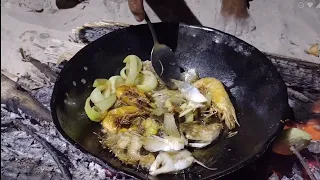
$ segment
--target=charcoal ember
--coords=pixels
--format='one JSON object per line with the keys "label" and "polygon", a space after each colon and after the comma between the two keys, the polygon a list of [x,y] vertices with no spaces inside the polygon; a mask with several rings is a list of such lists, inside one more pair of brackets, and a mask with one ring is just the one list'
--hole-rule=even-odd
{"label": "charcoal ember", "polygon": [[267,179],[270,180],[279,180],[279,176],[275,173],[274,173]]}

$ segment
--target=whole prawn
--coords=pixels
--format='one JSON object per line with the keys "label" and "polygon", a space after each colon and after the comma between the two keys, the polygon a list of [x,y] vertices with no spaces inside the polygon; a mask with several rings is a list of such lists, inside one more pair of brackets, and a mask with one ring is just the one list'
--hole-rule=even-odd
{"label": "whole prawn", "polygon": [[225,121],[226,126],[230,129],[234,129],[236,125],[240,126],[237,120],[236,114],[235,113],[235,109],[230,99],[228,94],[225,89],[222,83],[218,80],[214,78],[203,78],[199,80],[197,80],[194,84],[194,86],[200,90],[205,96],[210,98],[211,104],[212,109],[217,112],[217,114],[220,119]]}

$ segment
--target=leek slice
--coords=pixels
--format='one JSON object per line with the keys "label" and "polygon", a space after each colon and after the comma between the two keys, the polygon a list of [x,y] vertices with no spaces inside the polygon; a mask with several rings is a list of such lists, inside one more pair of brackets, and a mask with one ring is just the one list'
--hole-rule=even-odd
{"label": "leek slice", "polygon": [[108,79],[95,79],[94,84],[93,82],[93,87],[97,87],[101,85],[105,85],[108,84]]}
{"label": "leek slice", "polygon": [[120,71],[120,75],[123,79],[127,79],[127,74],[126,73],[127,67],[125,67]]}
{"label": "leek slice", "polygon": [[132,58],[136,58],[137,60],[137,70],[139,73],[142,69],[142,61],[138,56],[134,55],[128,55],[124,60],[123,62],[126,63],[128,63],[131,57]]}
{"label": "leek slice", "polygon": [[104,100],[105,98],[105,97],[101,92],[107,89],[108,87],[108,85],[101,85],[97,86],[91,93],[90,96],[91,101],[95,104]]}
{"label": "leek slice", "polygon": [[134,55],[128,55],[124,60],[123,62],[126,63],[126,70],[128,70],[128,73],[127,78],[125,82],[126,85],[133,86],[136,78],[141,70],[142,69],[142,65],[141,60],[138,56]]}
{"label": "leek slice", "polygon": [[149,92],[153,90],[157,87],[158,83],[157,79],[154,74],[150,71],[145,70],[141,72],[143,75],[143,80],[141,84],[136,86],[138,87],[137,88],[146,92]]}
{"label": "leek slice", "polygon": [[90,102],[90,98],[89,96],[86,100],[84,110],[85,108],[85,111],[90,120],[97,122],[99,122],[103,119],[106,114],[106,112],[101,112],[100,109],[99,109],[95,106],[91,107]]}
{"label": "leek slice", "polygon": [[108,98],[111,94],[111,89],[109,81],[106,85],[107,85],[107,87],[102,93],[105,98]]}
{"label": "leek slice", "polygon": [[102,111],[103,112],[108,110],[109,108],[113,106],[113,105],[116,101],[116,95],[114,94],[110,96],[111,97],[106,98],[102,101],[98,103],[97,103],[94,105],[100,109],[100,111]]}
{"label": "leek slice", "polygon": [[125,83],[125,79],[124,79],[120,76],[113,76],[109,78],[109,82],[111,87],[111,93],[115,93],[116,92],[116,88],[124,84]]}

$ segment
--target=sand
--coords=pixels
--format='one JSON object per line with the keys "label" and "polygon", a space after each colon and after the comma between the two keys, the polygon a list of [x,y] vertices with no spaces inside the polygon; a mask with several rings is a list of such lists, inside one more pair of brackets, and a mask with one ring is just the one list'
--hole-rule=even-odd
{"label": "sand", "polygon": [[[15,75],[20,76],[28,72],[32,77],[37,71],[29,62],[22,62],[18,50],[21,46],[30,54],[34,57],[43,62],[51,62],[44,53],[43,48],[38,48],[35,44],[45,47],[52,38],[56,39],[67,40],[72,33],[72,29],[89,22],[94,22],[104,20],[121,22],[131,24],[138,24],[129,11],[126,0],[91,0],[85,3],[80,4],[74,8],[65,10],[59,10],[56,6],[54,0],[1,0],[1,69],[9,72]],[[320,3],[320,0],[308,0],[308,2],[313,2],[313,7],[309,8],[304,0],[255,0],[251,3],[250,12],[257,26],[256,30],[245,35],[239,37],[262,51],[293,57],[320,64],[320,58],[305,53],[304,50],[314,43],[320,43],[320,8],[316,9],[316,5]],[[216,28],[216,23],[215,18],[219,11],[220,4],[220,0],[186,0],[187,3],[191,10],[204,26]],[[146,9],[152,21],[156,22],[160,21],[153,11],[145,4]],[[299,7],[299,2],[305,3],[303,8]],[[42,12],[36,12],[42,9]]]}

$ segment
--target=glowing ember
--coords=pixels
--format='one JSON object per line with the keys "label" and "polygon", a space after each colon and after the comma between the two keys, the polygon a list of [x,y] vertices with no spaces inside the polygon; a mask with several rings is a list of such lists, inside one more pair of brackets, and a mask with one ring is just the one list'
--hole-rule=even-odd
{"label": "glowing ember", "polygon": [[312,136],[312,140],[316,140],[320,141],[320,120],[318,119],[313,119],[309,120],[306,124],[298,124],[297,127],[305,131],[311,135]]}

